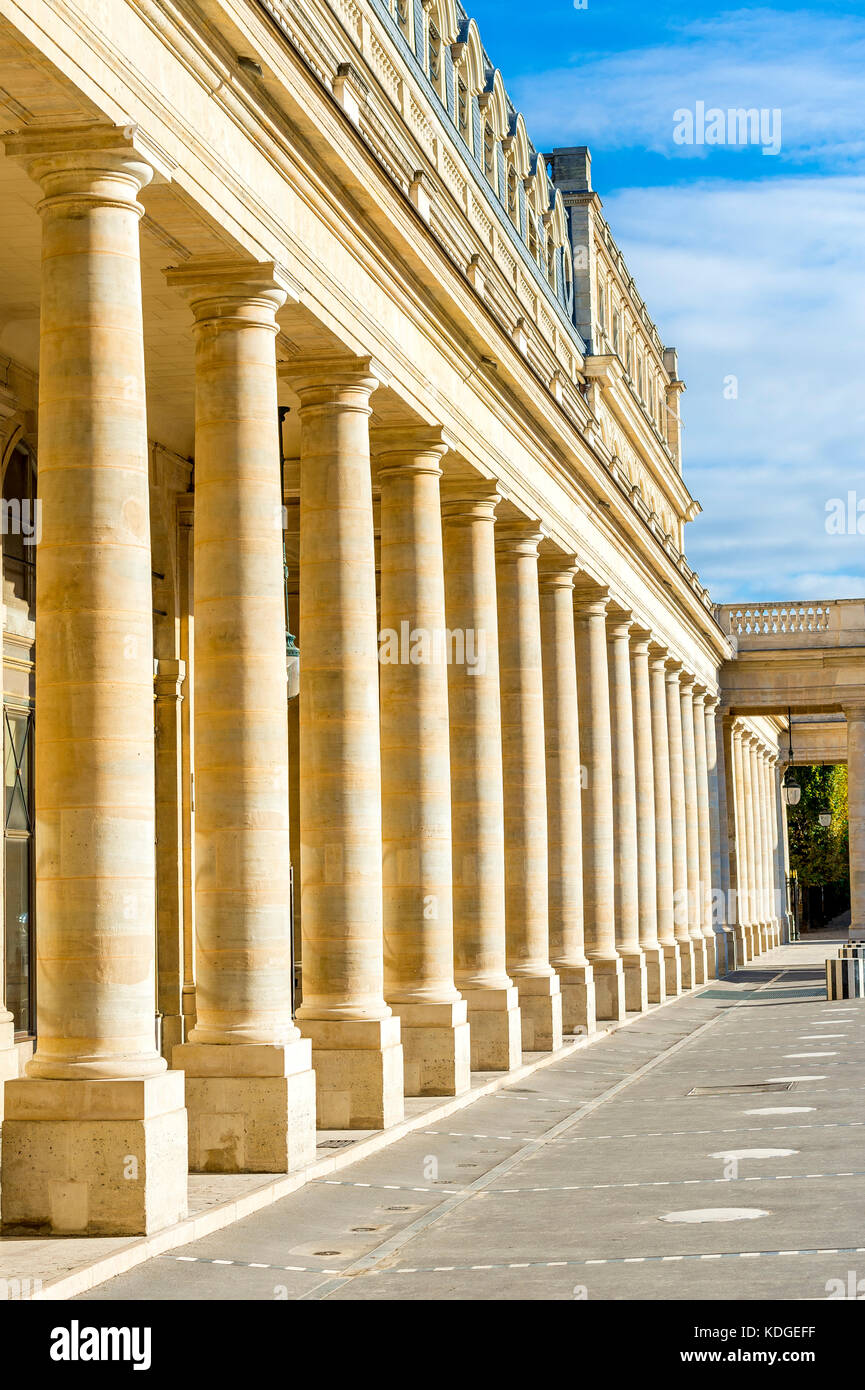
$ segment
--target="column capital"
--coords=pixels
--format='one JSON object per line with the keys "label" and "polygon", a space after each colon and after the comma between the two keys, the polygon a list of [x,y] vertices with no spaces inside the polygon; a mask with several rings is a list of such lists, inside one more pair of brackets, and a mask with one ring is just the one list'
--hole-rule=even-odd
{"label": "column capital", "polygon": [[137,202],[137,193],[156,177],[163,182],[170,181],[175,165],[168,154],[134,123],[122,127],[93,123],[54,127],[28,128],[3,138],[6,155],[21,164],[32,178],[42,186],[46,199],[39,209],[68,200],[84,199],[133,207],[140,214],[144,211]]}
{"label": "column capital", "polygon": [[573,591],[575,578],[579,568],[579,562],[577,556],[561,551],[542,551],[539,556],[539,588],[547,591],[559,588]]}
{"label": "column capital", "polygon": [[667,683],[679,686],[681,677],[684,671],[684,666],[682,662],[673,657],[669,657],[664,661]]}
{"label": "column capital", "polygon": [[368,398],[380,385],[388,383],[389,375],[373,357],[344,353],[311,357],[296,357],[278,365],[278,374],[300,398],[302,412],[310,407],[338,404],[344,408],[366,409],[369,413]]}
{"label": "column capital", "polygon": [[601,616],[605,618],[611,599],[611,592],[608,586],[597,582],[582,569],[575,577],[574,590],[575,617]]}
{"label": "column capital", "polygon": [[683,668],[680,678],[680,686],[683,697],[693,698],[696,684],[696,679],[694,675]]}
{"label": "column capital", "polygon": [[495,510],[502,499],[502,492],[497,480],[478,476],[471,478],[449,477],[446,473],[440,485],[442,514],[449,522],[470,522],[475,520],[496,521]]}
{"label": "column capital", "polygon": [[286,301],[298,302],[299,290],[289,273],[273,261],[258,263],[225,259],[192,261],[180,267],[169,267],[164,271],[167,284],[180,290],[193,312],[196,327],[205,324],[236,326],[240,323],[267,327],[276,334],[275,314]]}
{"label": "column capital", "polygon": [[608,637],[612,638],[627,639],[633,625],[633,611],[613,601],[607,608],[606,623]]}
{"label": "column capital", "polygon": [[186,677],[186,663],[182,660],[159,659],[154,661],[154,687],[156,700],[173,699],[182,698],[181,687]]}
{"label": "column capital", "polygon": [[669,648],[662,643],[656,640],[651,640],[648,646],[650,665],[651,669],[664,669],[669,658]]}
{"label": "column capital", "polygon": [[497,553],[517,556],[521,555],[536,558],[540,544],[544,538],[545,532],[538,519],[527,517],[498,522],[495,535],[495,544]]}
{"label": "column capital", "polygon": [[376,465],[376,472],[379,480],[402,475],[425,473],[440,477],[442,472],[441,461],[452,446],[452,442],[441,427],[419,424],[414,424],[380,427],[370,432],[371,449]]}
{"label": "column capital", "polygon": [[652,630],[636,622],[631,625],[630,638],[632,654],[637,655],[645,655],[650,653],[653,643],[653,637]]}

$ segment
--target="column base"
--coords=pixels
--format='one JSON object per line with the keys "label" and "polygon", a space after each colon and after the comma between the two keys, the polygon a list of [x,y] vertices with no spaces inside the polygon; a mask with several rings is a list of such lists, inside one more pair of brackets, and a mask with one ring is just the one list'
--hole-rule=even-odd
{"label": "column base", "polygon": [[693,982],[695,986],[706,984],[708,976],[706,942],[702,937],[692,939],[694,964],[693,969]]}
{"label": "column base", "polygon": [[660,1004],[666,1001],[666,965],[663,947],[659,945],[641,949],[645,960],[647,987],[647,998],[649,1004]]}
{"label": "column base", "polygon": [[648,1006],[646,963],[642,951],[625,951],[620,949],[619,953],[622,960],[625,979],[625,993],[626,1011],[631,1012],[644,1012]]}
{"label": "column base", "polygon": [[713,929],[710,935],[704,935],[704,942],[706,961],[706,976],[707,980],[718,978],[718,963],[716,935]]}
{"label": "column base", "polygon": [[687,942],[681,940],[677,943],[680,955],[681,977],[683,991],[693,989],[698,982],[693,941],[689,939]]}
{"label": "column base", "polygon": [[502,989],[461,989],[467,1008],[467,1015],[470,1032],[470,1065],[472,1071],[513,1071],[521,1065],[522,1057],[521,1017],[517,987],[512,986]]}
{"label": "column base", "polygon": [[677,997],[683,992],[682,969],[681,957],[678,943],[665,943],[662,948],[664,960],[665,992],[667,998]]}
{"label": "column base", "polygon": [[3,1119],[4,1109],[5,1081],[19,1078],[23,1073],[24,1063],[26,1062],[28,1050],[32,1050],[30,1044],[15,1044],[13,1026],[11,1022],[7,1025],[0,1025],[0,1123]]}
{"label": "column base", "polygon": [[596,1015],[599,1020],[622,1021],[626,1016],[625,987],[624,971],[621,959],[617,957],[615,960],[604,959],[592,961],[596,1001]]}
{"label": "column base", "polygon": [[559,977],[562,1000],[562,1025],[564,1035],[587,1035],[597,1031],[596,994],[593,969],[591,965],[572,966],[553,964]]}
{"label": "column base", "polygon": [[313,1065],[316,1076],[317,1126],[322,1129],[386,1129],[404,1119],[403,1058],[399,1020],[393,1016],[376,1020],[321,1020],[297,1018],[297,1024],[303,1036],[311,1040]]}
{"label": "column base", "polygon": [[311,1044],[304,1038],[283,1045],[182,1043],[173,1049],[173,1066],[186,1072],[186,1095],[189,1118],[189,1167],[192,1172],[247,1173],[288,1173],[307,1165],[315,1158],[315,1076],[311,1068]]}
{"label": "column base", "polygon": [[748,929],[745,924],[737,923],[733,929],[736,941],[736,960],[737,968],[742,968],[751,958],[750,941]]}
{"label": "column base", "polygon": [[184,1105],[184,1077],[178,1070],[140,1079],[57,1080],[22,1078],[6,1082],[2,1153],[2,1228],[4,1233],[105,1236],[148,1235],[178,1222],[187,1216],[187,1117]]}
{"label": "column base", "polygon": [[549,976],[518,976],[511,970],[519,994],[522,1034],[522,1047],[524,1052],[547,1052],[559,1050],[563,1045],[562,999],[558,975],[554,973]]}
{"label": "column base", "polygon": [[390,1002],[390,1006],[395,1017],[399,1019],[404,1061],[404,1091],[406,1096],[450,1096],[462,1094],[469,1089],[471,1065],[470,1052],[470,1032],[465,1001],[461,999],[455,1003]]}
{"label": "column base", "polygon": [[716,933],[717,973],[719,978],[723,978],[734,972],[738,964],[738,955],[740,951],[739,939],[735,927],[723,926]]}

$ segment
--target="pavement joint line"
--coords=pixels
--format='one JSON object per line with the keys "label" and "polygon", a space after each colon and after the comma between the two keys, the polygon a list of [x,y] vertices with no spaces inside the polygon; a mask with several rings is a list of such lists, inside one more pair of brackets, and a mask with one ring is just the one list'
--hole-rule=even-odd
{"label": "pavement joint line", "polygon": [[[661,1051],[634,1072],[596,1098],[522,1146],[517,1152],[496,1165],[468,1188],[464,1194],[452,1196],[415,1220],[394,1236],[383,1242],[354,1263],[346,1273],[347,1278],[366,1275],[383,1260],[394,1254],[422,1232],[481,1191],[487,1190],[502,1175],[523,1162],[546,1145],[651,1071],[660,1066],[722,1020],[725,1015],[716,1010],[710,1018]],[[304,1300],[323,1300],[343,1285],[339,1282],[322,1284],[300,1296]],[[786,968],[780,965],[761,988],[768,988],[786,973]],[[734,997],[732,1007],[741,1007],[743,1002]]]}
{"label": "pavement joint line", "polygon": [[[504,1189],[492,1188],[487,1194],[491,1197],[509,1195],[545,1194],[560,1192],[611,1190],[665,1186],[746,1182],[767,1182],[785,1180],[802,1180],[820,1178],[865,1177],[865,1169],[841,1172],[794,1174],[757,1174],[739,1178],[709,1177],[649,1180],[621,1183],[589,1183],[549,1186],[517,1187]],[[470,1195],[470,1189],[455,1189],[448,1187],[416,1187],[407,1185],[379,1184],[362,1184],[325,1179],[320,1185],[335,1185],[347,1188],[370,1187],[375,1189],[448,1195]]]}
{"label": "pavement joint line", "polygon": [[[582,1267],[627,1264],[771,1258],[808,1256],[850,1255],[865,1253],[864,1247],[811,1247],[796,1249],[711,1252],[691,1252],[683,1254],[602,1257],[444,1266],[380,1267],[364,1272],[372,1276],[422,1274],[437,1272],[473,1272],[536,1268]],[[243,1268],[330,1276],[338,1281],[337,1287],[343,1287],[346,1281],[355,1277],[351,1267],[341,1271],[302,1266],[255,1263],[166,1254],[160,1258],[176,1261],[209,1265],[233,1265]]]}

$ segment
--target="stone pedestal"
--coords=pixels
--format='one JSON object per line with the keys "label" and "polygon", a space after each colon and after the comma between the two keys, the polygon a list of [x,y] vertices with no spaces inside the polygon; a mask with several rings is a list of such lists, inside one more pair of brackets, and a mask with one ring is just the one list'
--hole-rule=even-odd
{"label": "stone pedestal", "polygon": [[6,1082],[6,1113],[3,1128],[3,1234],[115,1236],[152,1234],[185,1218],[187,1210],[187,1133],[183,1074],[168,1070],[160,1075],[139,1079],[42,1080],[22,1079]]}
{"label": "stone pedestal", "polygon": [[317,1124],[320,1129],[386,1129],[404,1119],[403,1060],[399,1019],[394,1016],[375,1020],[303,1020],[303,1034],[312,1042],[316,1081]]}
{"label": "stone pedestal", "polygon": [[469,1088],[471,1067],[470,1036],[466,1002],[460,999],[453,1003],[393,1002],[392,1011],[400,1021],[404,1058],[405,1094],[412,1096],[443,1096],[461,1094]]}
{"label": "stone pedestal", "polygon": [[249,1172],[289,1173],[312,1162],[315,1157],[315,1077],[311,1067],[311,1043],[305,1038],[282,1045],[253,1044],[213,1045],[187,1043],[174,1048],[174,1064],[185,1072],[189,1127],[189,1162],[191,1171],[228,1173]]}

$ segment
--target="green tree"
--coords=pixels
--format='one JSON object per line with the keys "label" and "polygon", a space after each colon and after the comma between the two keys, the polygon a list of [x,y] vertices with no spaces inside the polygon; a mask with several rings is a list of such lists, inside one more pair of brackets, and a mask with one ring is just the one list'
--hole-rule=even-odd
{"label": "green tree", "polygon": [[[849,894],[847,770],[846,765],[814,765],[795,769],[802,788],[801,799],[797,805],[788,807],[788,820],[791,867],[804,887],[819,886],[834,888],[839,894]],[[832,818],[829,827],[821,826],[819,819],[820,812],[829,812]]]}

